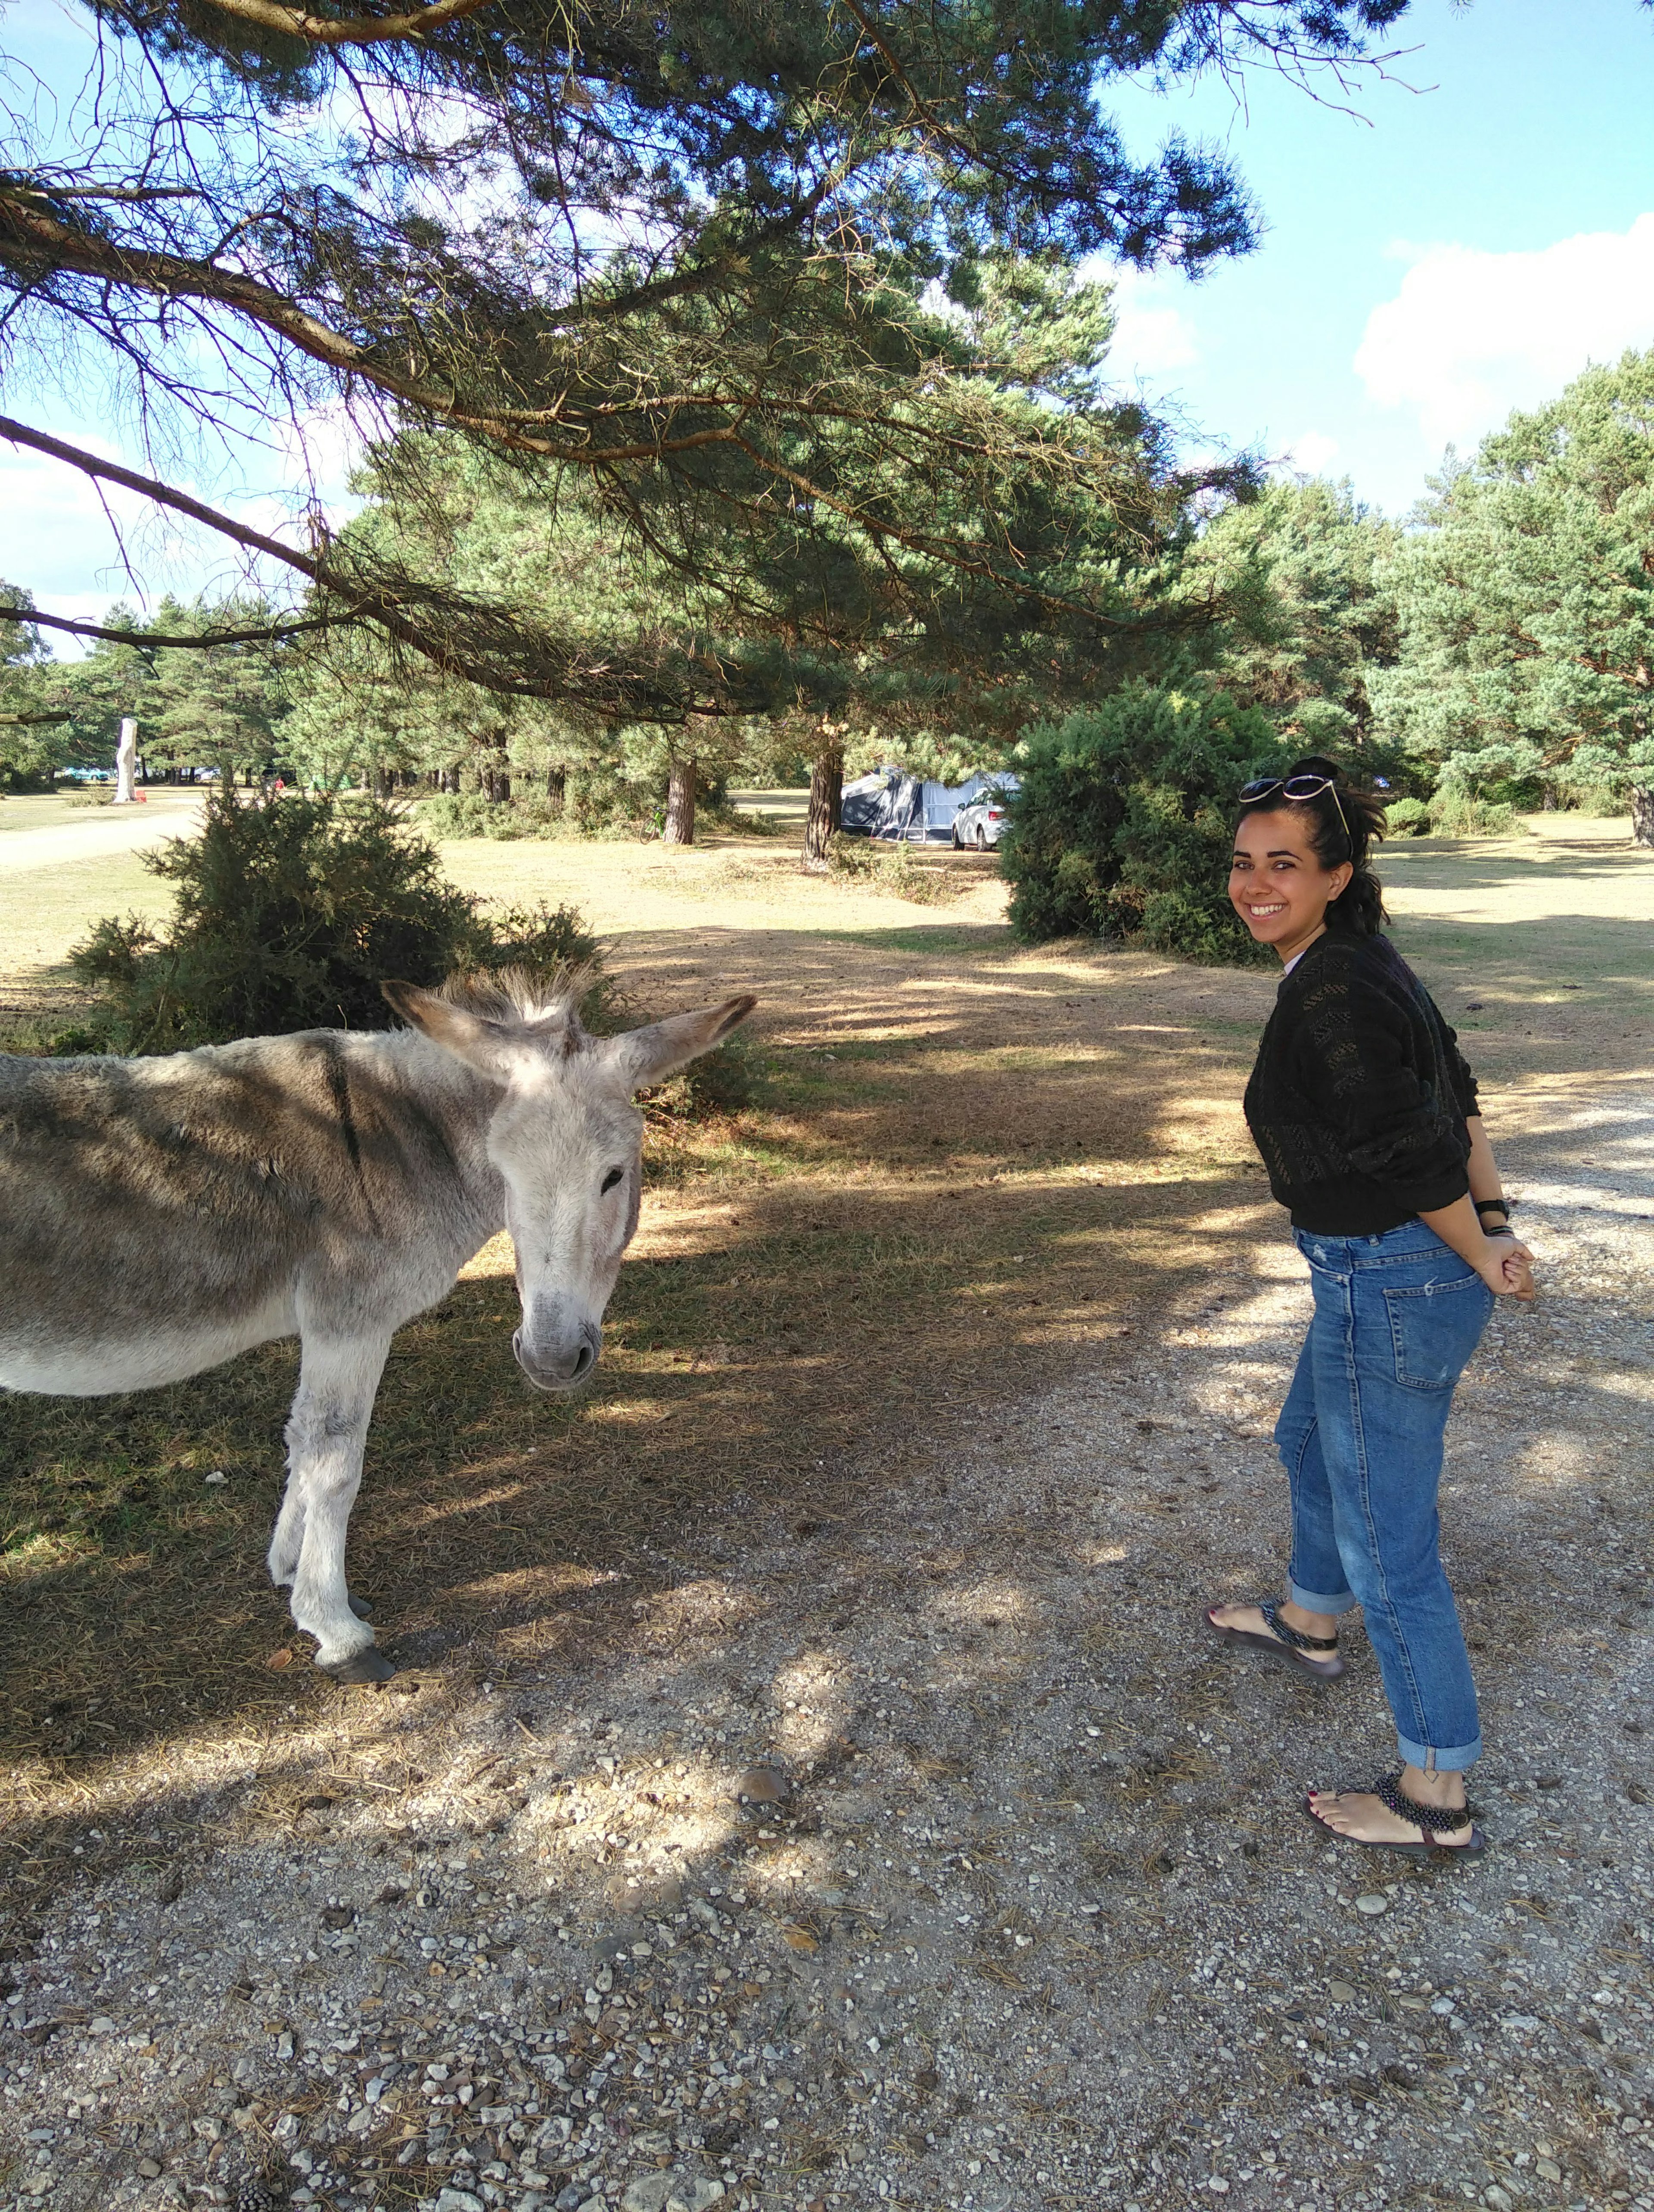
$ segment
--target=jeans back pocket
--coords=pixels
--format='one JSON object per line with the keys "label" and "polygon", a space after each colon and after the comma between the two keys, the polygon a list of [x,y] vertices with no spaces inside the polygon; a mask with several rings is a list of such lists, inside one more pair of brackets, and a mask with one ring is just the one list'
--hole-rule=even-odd
{"label": "jeans back pocket", "polygon": [[1493,1307],[1493,1294],[1476,1273],[1468,1273],[1451,1280],[1404,1289],[1386,1289],[1384,1295],[1390,1323],[1397,1381],[1408,1388],[1431,1390],[1451,1389],[1476,1348]]}

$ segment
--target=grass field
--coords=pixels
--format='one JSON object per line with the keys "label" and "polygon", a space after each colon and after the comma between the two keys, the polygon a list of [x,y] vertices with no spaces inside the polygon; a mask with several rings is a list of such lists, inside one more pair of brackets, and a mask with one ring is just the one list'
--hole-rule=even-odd
{"label": "grass field", "polygon": [[[801,872],[790,841],[723,836],[688,852],[622,844],[459,843],[444,853],[455,879],[492,899],[572,901],[607,938],[616,972],[641,1007],[662,1012],[752,988],[762,1085],[752,1106],[718,1122],[651,1133],[652,1194],[615,1300],[596,1384],[566,1407],[531,1398],[511,1362],[515,1300],[504,1243],[484,1252],[449,1299],[398,1338],[381,1391],[352,1539],[353,1576],[376,1596],[396,1650],[427,1660],[480,1629],[525,1654],[557,1650],[567,1589],[619,1572],[648,1582],[700,1511],[744,1491],[783,1492],[816,1524],[931,1452],[947,1426],[1067,1371],[1091,1344],[1142,1339],[1143,1389],[1153,1390],[1158,1330],[1205,1310],[1216,1283],[1257,1271],[1278,1226],[1239,1115],[1239,1091],[1275,981],[1075,945],[1025,950],[1010,940],[991,867],[963,855],[931,905]],[[283,1711],[325,1691],[308,1668],[271,1671],[288,1629],[260,1565],[281,1475],[280,1433],[297,1358],[277,1346],[185,1386],[124,1399],[8,1401],[0,1415],[0,1516],[6,1607],[0,1642],[0,1735],[37,1850],[109,1747],[280,1725]],[[1432,983],[1487,1083],[1493,1126],[1536,1127],[1569,1087],[1646,1087],[1654,1060],[1654,855],[1630,846],[1622,825],[1554,817],[1524,839],[1404,844],[1385,855],[1400,944]],[[63,953],[98,914],[161,904],[135,856],[108,854],[0,874],[0,1006],[68,1002]]]}

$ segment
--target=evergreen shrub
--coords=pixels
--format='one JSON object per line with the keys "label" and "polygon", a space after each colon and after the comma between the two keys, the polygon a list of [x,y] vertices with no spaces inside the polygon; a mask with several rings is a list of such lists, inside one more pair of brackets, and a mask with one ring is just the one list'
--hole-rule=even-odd
{"label": "evergreen shrub", "polygon": [[1031,943],[1063,935],[1091,935],[1205,962],[1254,962],[1262,957],[1230,905],[1227,892],[1231,830],[1238,792],[1251,775],[1282,773],[1294,757],[1263,711],[1207,689],[1135,683],[1091,707],[1031,730],[1018,746],[1012,763],[1020,780],[1000,849],[1002,872],[1013,884],[1009,912],[1014,933]]}
{"label": "evergreen shrub", "polygon": [[434,794],[416,802],[416,817],[422,834],[438,840],[489,839],[500,841],[553,840],[575,832],[566,809],[541,794],[496,801],[480,792]]}
{"label": "evergreen shrub", "polygon": [[159,933],[139,917],[103,919],[70,957],[74,973],[99,994],[95,1043],[79,1032],[68,1048],[159,1053],[251,1035],[282,1034],[314,1027],[385,1029],[394,1019],[378,988],[388,977],[433,987],[455,970],[597,962],[599,948],[572,908],[491,910],[443,878],[435,850],[397,811],[379,802],[292,795],[270,799],[241,797],[227,786],[211,793],[199,836],[173,840],[144,859],[147,868],[175,887],[175,915]]}
{"label": "evergreen shrub", "polygon": [[1392,836],[1421,836],[1429,834],[1432,825],[1429,809],[1422,799],[1413,797],[1403,797],[1385,803],[1386,833]]}

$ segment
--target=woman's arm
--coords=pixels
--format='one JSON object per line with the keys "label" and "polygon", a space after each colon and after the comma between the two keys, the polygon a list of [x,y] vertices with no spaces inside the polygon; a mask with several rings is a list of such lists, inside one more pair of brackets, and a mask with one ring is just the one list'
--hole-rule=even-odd
{"label": "woman's arm", "polygon": [[1465,1123],[1471,1144],[1467,1165],[1471,1200],[1492,1201],[1504,1198],[1501,1178],[1480,1115],[1469,1115]]}
{"label": "woman's arm", "polygon": [[1479,1199],[1490,1200],[1503,1196],[1499,1171],[1480,1116],[1469,1116],[1465,1123],[1471,1140],[1467,1167],[1469,1193],[1448,1206],[1420,1213],[1418,1218],[1472,1267],[1494,1292],[1513,1296],[1524,1302],[1533,1299],[1532,1255],[1507,1227],[1490,1236],[1484,1231],[1474,1202]]}

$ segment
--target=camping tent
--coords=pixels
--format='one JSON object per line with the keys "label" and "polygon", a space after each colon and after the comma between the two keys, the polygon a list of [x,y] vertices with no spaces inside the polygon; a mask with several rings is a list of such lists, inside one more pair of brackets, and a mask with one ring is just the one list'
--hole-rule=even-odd
{"label": "camping tent", "polygon": [[886,768],[845,786],[841,803],[841,827],[845,832],[897,842],[950,842],[956,811],[996,780],[978,772],[957,787],[906,775],[894,768]]}

